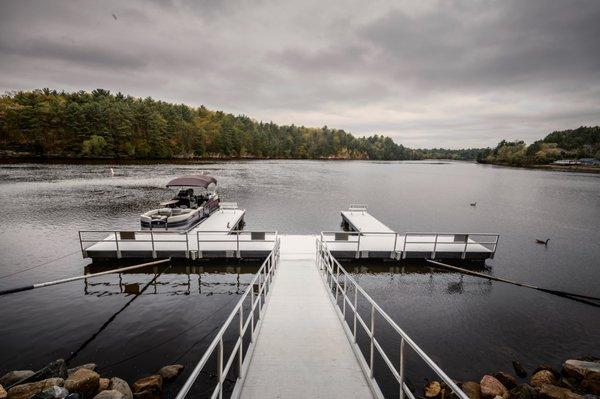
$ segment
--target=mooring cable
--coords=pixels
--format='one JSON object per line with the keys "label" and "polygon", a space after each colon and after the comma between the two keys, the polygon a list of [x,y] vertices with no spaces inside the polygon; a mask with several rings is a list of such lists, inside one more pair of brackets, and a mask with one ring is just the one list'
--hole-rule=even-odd
{"label": "mooring cable", "polygon": [[130,306],[133,301],[143,294],[146,290],[152,283],[156,281],[159,276],[171,267],[171,265],[168,265],[162,270],[153,277],[149,282],[145,284],[143,288],[137,293],[122,307],[116,312],[89,338],[76,350],[65,360],[67,364],[71,361],[83,350],[104,330],[114,321],[119,314],[123,312],[126,308]]}
{"label": "mooring cable", "polygon": [[89,274],[81,276],[72,277],[46,282],[33,284],[4,290],[0,290],[0,296],[45,287],[53,285],[61,284],[78,280],[91,278],[99,276],[127,271],[164,263],[170,261],[172,258],[168,258],[151,262],[119,268],[93,274]]}
{"label": "mooring cable", "polygon": [[20,270],[1,276],[0,275],[0,279],[2,279],[15,275],[44,266],[73,255],[81,252],[81,250],[76,250],[76,251],[66,254],[57,258],[55,258],[37,265]]}
{"label": "mooring cable", "polygon": [[592,296],[573,293],[557,290],[534,286],[529,284],[517,282],[469,270],[446,264],[441,262],[428,259],[424,259],[428,262],[435,265],[440,268],[456,271],[461,273],[491,280],[505,283],[536,290],[548,293],[597,307],[600,307],[600,304],[592,301],[600,301],[600,297],[596,297]]}

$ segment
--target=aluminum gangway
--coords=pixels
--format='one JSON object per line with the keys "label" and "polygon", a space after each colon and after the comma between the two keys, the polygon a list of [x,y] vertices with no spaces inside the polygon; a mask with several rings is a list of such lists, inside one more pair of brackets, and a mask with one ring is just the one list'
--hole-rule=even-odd
{"label": "aluminum gangway", "polygon": [[[469,399],[465,394],[359,285],[334,257],[325,242],[317,236],[279,236],[274,248],[261,267],[177,395],[177,399],[200,396],[193,386],[201,385],[204,396],[212,398],[230,397],[235,398],[384,398],[375,374],[375,357],[379,356],[397,383],[399,399],[416,399],[406,383],[405,367],[408,348],[460,399]],[[393,336],[400,350],[393,354],[385,351],[377,332],[384,328],[393,330]],[[357,338],[362,334],[368,337],[368,346],[361,348]],[[368,316],[358,311],[368,309]],[[209,370],[216,370],[213,379]],[[210,385],[207,396],[206,384]]]}

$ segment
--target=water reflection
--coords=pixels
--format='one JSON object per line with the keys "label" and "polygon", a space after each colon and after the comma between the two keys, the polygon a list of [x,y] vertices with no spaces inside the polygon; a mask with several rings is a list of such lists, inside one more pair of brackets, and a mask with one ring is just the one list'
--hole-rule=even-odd
{"label": "water reflection", "polygon": [[[428,263],[421,261],[400,262],[382,261],[368,261],[366,262],[345,262],[342,266],[360,283],[369,281],[371,276],[376,276],[380,289],[391,290],[398,288],[396,283],[410,282],[413,286],[417,285],[423,287],[423,292],[433,296],[445,293],[452,295],[474,294],[479,295],[490,295],[493,286],[490,280],[466,277],[462,274],[432,267]],[[490,271],[491,267],[487,266],[484,262],[469,262],[466,266],[455,261],[454,264],[475,271]]]}
{"label": "water reflection", "polygon": [[[143,295],[163,295],[170,296],[189,295],[193,293],[206,296],[221,295],[241,295],[247,287],[246,283],[242,281],[242,276],[247,275],[251,276],[257,273],[260,267],[261,262],[238,262],[234,264],[227,262],[199,262],[180,262],[161,271],[164,267],[156,266],[127,271],[110,276],[109,281],[102,281],[102,276],[84,280],[84,294],[98,297],[116,295],[141,295],[141,288],[149,275],[153,275],[149,289],[143,291]],[[84,268],[85,274],[92,274],[110,270],[119,267],[125,267],[128,263],[120,263],[118,267],[113,264],[95,262]],[[224,281],[215,281],[207,275],[227,275],[228,279]]]}

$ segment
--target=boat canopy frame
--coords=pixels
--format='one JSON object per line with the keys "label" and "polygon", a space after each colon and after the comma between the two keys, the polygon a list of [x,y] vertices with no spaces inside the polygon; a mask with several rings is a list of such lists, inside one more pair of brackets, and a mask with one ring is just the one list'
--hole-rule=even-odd
{"label": "boat canopy frame", "polygon": [[188,176],[182,176],[174,179],[170,181],[166,184],[166,187],[202,187],[206,189],[212,184],[217,184],[217,180],[213,177],[208,175],[190,175]]}

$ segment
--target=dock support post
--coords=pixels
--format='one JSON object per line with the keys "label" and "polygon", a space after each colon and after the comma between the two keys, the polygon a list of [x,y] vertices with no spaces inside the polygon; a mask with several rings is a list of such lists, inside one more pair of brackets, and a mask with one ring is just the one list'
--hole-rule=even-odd
{"label": "dock support post", "polygon": [[116,254],[118,259],[122,258],[121,257],[121,253],[119,248],[118,239],[118,234],[116,231],[114,232],[116,247]]}
{"label": "dock support post", "polygon": [[356,259],[359,259],[360,257],[360,239],[361,235],[359,232],[358,234],[357,247],[356,256],[355,254]]}
{"label": "dock support post", "polygon": [[153,259],[156,259],[157,257],[155,248],[155,244],[154,239],[153,232],[151,229],[150,233],[152,248],[152,255]]}
{"label": "dock support post", "polygon": [[468,244],[469,237],[468,233],[465,237],[465,243],[463,252],[460,258],[464,260],[466,257],[467,248]]}

